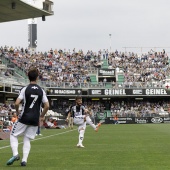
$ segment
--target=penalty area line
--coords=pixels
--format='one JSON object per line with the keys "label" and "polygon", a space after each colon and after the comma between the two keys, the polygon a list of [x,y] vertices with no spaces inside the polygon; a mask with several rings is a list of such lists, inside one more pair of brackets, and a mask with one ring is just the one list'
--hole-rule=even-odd
{"label": "penalty area line", "polygon": [[[67,133],[77,130],[78,129],[73,129],[75,130],[71,130],[59,133],[53,135],[45,136],[40,138],[36,138],[32,140],[31,141],[31,142],[44,139],[49,138],[55,136],[61,135]],[[11,146],[10,145],[6,146],[0,147],[0,150],[7,148],[8,148]],[[19,145],[24,143],[22,142],[18,143]]]}

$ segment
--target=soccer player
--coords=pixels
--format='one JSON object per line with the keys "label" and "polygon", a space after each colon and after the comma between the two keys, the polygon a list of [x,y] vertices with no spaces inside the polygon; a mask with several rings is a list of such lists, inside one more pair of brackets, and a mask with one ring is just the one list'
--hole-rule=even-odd
{"label": "soccer player", "polygon": [[71,115],[69,119],[68,124],[70,129],[73,129],[73,116]]}
{"label": "soccer player", "polygon": [[[23,140],[23,157],[21,162],[21,166],[26,166],[27,162],[27,160],[30,150],[31,146],[30,145],[30,139],[34,139],[35,138],[39,123],[39,121],[43,121],[44,117],[47,112],[49,108],[49,103],[46,95],[44,90],[39,86],[37,84],[38,77],[39,73],[37,69],[35,68],[31,68],[28,73],[28,77],[30,81],[30,84],[21,89],[20,93],[15,103],[15,107],[17,115],[19,115],[19,117],[18,121],[14,124],[12,130],[10,134],[10,143],[13,154],[13,158],[12,156],[7,162],[7,165],[12,165],[14,161],[19,161],[20,157],[18,153],[18,136],[22,135],[23,134],[24,135]],[[19,105],[22,101],[22,110],[20,114],[19,113]],[[43,102],[44,106],[42,113],[41,110],[41,106]]]}
{"label": "soccer player", "polygon": [[86,130],[86,124],[89,124],[97,133],[99,126],[100,128],[101,123],[100,123],[97,125],[95,125],[92,121],[89,116],[90,113],[88,109],[87,110],[83,104],[82,106],[82,98],[81,96],[77,96],[76,99],[76,105],[72,106],[67,117],[67,119],[68,121],[71,115],[72,115],[74,120],[73,120],[75,125],[78,125],[79,139],[77,146],[77,147],[81,148],[85,148],[84,147],[82,143],[84,138],[85,128]]}
{"label": "soccer player", "polygon": [[[73,119],[74,121],[73,116],[71,113],[68,119],[68,127],[71,129],[73,129],[73,123],[74,125]],[[71,105],[69,108],[68,115],[70,110],[71,110]]]}

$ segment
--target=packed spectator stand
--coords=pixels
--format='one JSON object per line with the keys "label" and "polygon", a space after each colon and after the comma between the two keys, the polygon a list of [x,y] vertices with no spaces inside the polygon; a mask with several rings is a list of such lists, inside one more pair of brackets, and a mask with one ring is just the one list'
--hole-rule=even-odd
{"label": "packed spectator stand", "polygon": [[[120,52],[116,51],[112,53],[109,53],[108,50],[99,50],[98,53],[91,51],[85,53],[81,50],[77,51],[74,48],[73,51],[59,50],[54,50],[52,49],[44,53],[38,52],[34,54],[31,54],[28,49],[8,47],[0,47],[0,53],[4,54],[3,60],[7,63],[14,64],[14,67],[18,69],[21,73],[22,77],[25,76],[30,66],[36,66],[40,72],[40,76],[39,76],[43,86],[64,87],[79,88],[77,87],[97,87],[106,86],[104,80],[97,82],[94,86],[90,76],[97,75],[97,68],[102,68],[106,61],[106,67],[111,69],[112,68],[116,69],[116,73],[120,73],[123,75],[124,81],[120,83],[114,80],[108,82],[111,86],[118,87],[153,87],[160,87],[163,85],[164,81],[169,75],[170,71],[169,62],[169,58],[164,50],[161,52],[155,52],[151,51],[146,54],[141,54],[139,55],[132,52]],[[8,70],[5,74],[7,78],[11,71]],[[95,81],[98,81],[97,77]]]}
{"label": "packed spectator stand", "polygon": [[[106,50],[99,50],[97,53],[89,50],[86,54],[82,50],[76,51],[75,49],[66,51],[65,49],[63,50],[51,49],[47,52],[37,52],[33,54],[27,49],[16,47],[15,48],[6,46],[0,48],[1,60],[1,83],[15,83],[24,85],[28,84],[28,80],[26,78],[27,71],[32,66],[37,67],[40,73],[39,77],[41,86],[45,87],[76,88],[105,88],[107,84],[111,88],[120,88],[124,87],[126,88],[149,87],[163,87],[166,78],[168,78],[170,71],[169,62],[169,58],[165,51],[157,52],[152,51],[142,54],[136,54],[132,52],[120,52],[116,51],[111,53]],[[100,101],[89,101],[87,100],[83,103],[93,111],[93,117],[97,112],[101,112],[104,110],[110,110],[112,115],[116,114],[121,117],[134,117],[160,116],[169,116],[169,110],[170,106],[168,100],[151,100],[147,99],[143,101],[129,100],[120,99],[115,101],[114,100],[102,102]],[[116,74],[121,74],[124,80],[120,82],[115,79],[108,82],[104,79],[99,81],[97,77],[98,68],[116,69]],[[52,105],[50,108],[65,115],[65,110],[72,104],[61,100],[61,103],[57,102],[58,106]],[[96,76],[96,82],[92,81],[92,76]],[[10,110],[9,110],[6,116],[12,115]],[[105,104],[110,102],[108,109]],[[2,114],[3,113],[3,109],[1,108]]]}

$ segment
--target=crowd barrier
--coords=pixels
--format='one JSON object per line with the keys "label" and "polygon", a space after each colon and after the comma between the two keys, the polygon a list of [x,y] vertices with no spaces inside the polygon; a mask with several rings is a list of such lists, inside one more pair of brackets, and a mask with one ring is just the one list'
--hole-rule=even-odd
{"label": "crowd barrier", "polygon": [[[170,117],[118,117],[118,123],[121,124],[143,124],[150,123],[157,124],[166,123],[170,123]],[[110,117],[108,117],[104,119],[100,119],[96,118],[96,122],[101,122],[107,124],[114,124],[114,118]]]}

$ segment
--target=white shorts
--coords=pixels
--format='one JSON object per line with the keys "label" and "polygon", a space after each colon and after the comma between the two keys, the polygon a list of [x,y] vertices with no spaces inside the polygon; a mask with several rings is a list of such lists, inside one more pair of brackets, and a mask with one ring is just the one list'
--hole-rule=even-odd
{"label": "white shorts", "polygon": [[78,116],[74,117],[74,124],[78,126],[78,132],[82,127],[85,131],[86,127],[86,121],[84,121],[84,119],[85,115],[80,115],[82,116]]}
{"label": "white shorts", "polygon": [[85,122],[84,119],[85,115],[81,115],[79,116],[75,116],[73,121],[75,125],[81,125]]}
{"label": "white shorts", "polygon": [[36,126],[26,125],[19,122],[15,122],[15,123],[12,128],[11,133],[11,135],[15,136],[19,136],[24,135],[31,139],[34,139],[36,135],[37,129],[38,131],[38,126]]}

